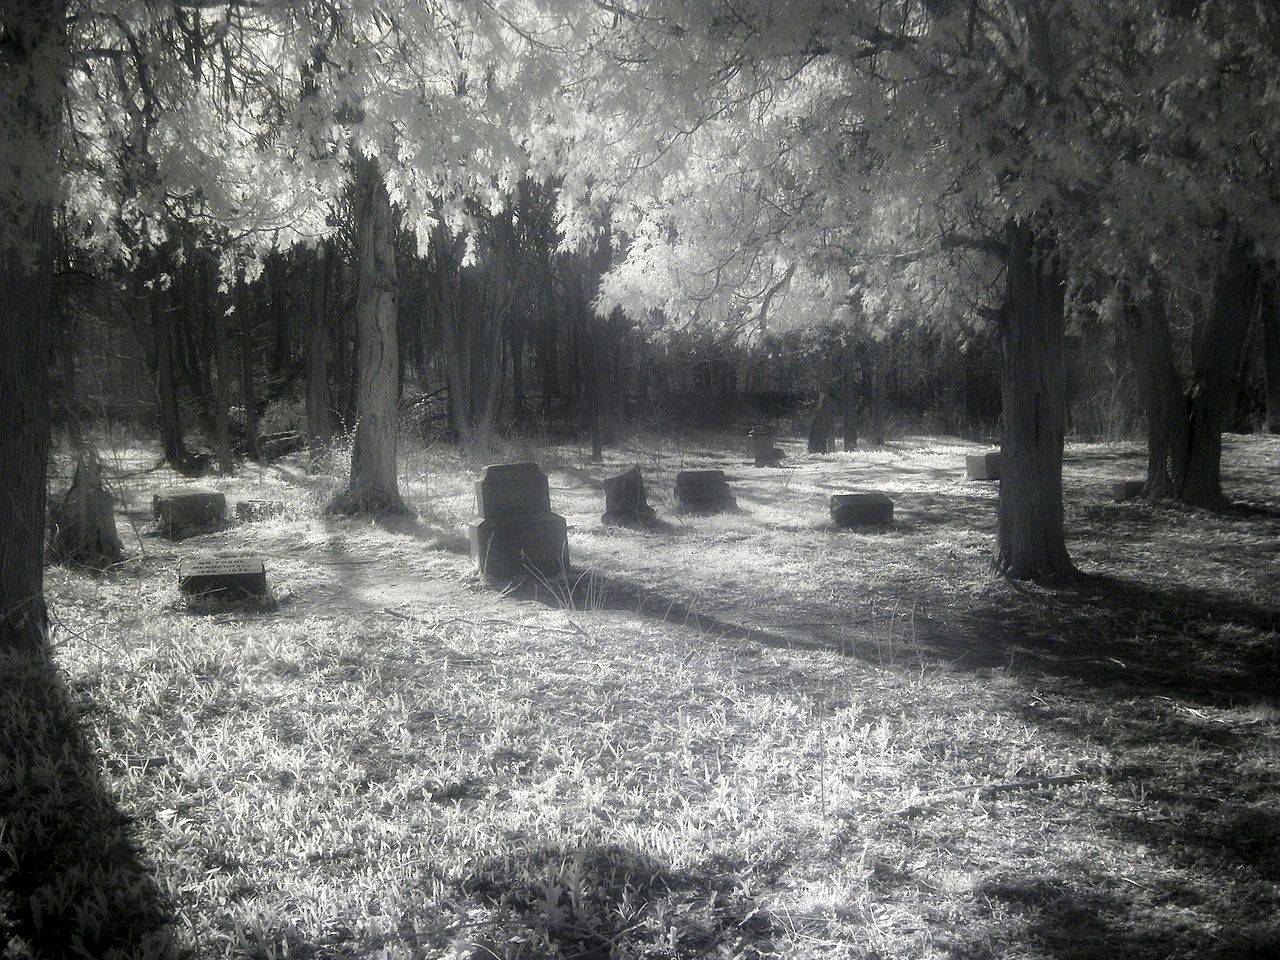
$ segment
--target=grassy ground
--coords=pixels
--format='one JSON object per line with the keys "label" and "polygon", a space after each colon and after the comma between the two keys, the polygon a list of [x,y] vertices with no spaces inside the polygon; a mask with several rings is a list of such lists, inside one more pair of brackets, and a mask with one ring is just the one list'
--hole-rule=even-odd
{"label": "grassy ground", "polygon": [[[286,500],[285,516],[170,545],[145,533],[149,493],[175,478],[144,469],[154,452],[119,449],[112,459],[132,561],[104,578],[49,571],[58,625],[53,665],[0,664],[0,940],[13,955],[321,957],[745,957],[1260,958],[1280,955],[1280,493],[1277,439],[1229,438],[1224,470],[1227,493],[1255,509],[1231,516],[1108,500],[1108,483],[1143,472],[1135,446],[1072,446],[1066,463],[1067,522],[1074,558],[1091,577],[1069,588],[1018,588],[988,577],[995,486],[963,481],[964,443],[911,438],[878,450],[810,458],[789,442],[787,468],[758,470],[725,443],[635,442],[593,466],[576,447],[540,450],[556,509],[568,518],[576,584],[501,596],[480,584],[464,551],[471,477],[452,448],[415,449],[403,459],[404,490],[420,516],[391,524],[322,518],[319,508],[338,481],[293,463],[206,482],[229,495]],[[233,548],[264,555],[276,597],[261,609],[187,609],[174,588],[178,556]],[[600,478],[638,461],[665,526],[645,533],[601,527]],[[730,515],[679,520],[670,509],[673,472],[701,465],[726,469],[741,509]],[[834,529],[825,512],[830,492],[880,488],[896,499],[895,527],[873,534]]]}

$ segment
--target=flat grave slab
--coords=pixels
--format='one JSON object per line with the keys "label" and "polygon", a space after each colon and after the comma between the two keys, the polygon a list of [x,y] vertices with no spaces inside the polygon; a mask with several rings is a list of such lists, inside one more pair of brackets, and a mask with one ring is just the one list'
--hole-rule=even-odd
{"label": "flat grave slab", "polygon": [[736,500],[731,493],[722,470],[700,470],[677,472],[675,484],[675,499],[677,510],[690,513],[713,513],[727,511],[736,508]]}
{"label": "flat grave slab", "polygon": [[878,492],[855,492],[831,496],[829,506],[832,519],[838,527],[847,528],[867,526],[884,526],[892,523],[894,506],[893,501],[885,494]]}
{"label": "flat grave slab", "polygon": [[1002,457],[1000,451],[991,451],[986,453],[965,455],[966,479],[987,481],[999,480],[1000,476]]}
{"label": "flat grave slab", "polygon": [[549,484],[546,476],[535,462],[487,465],[481,479],[474,482],[478,516],[468,523],[468,538],[471,555],[482,575],[492,582],[508,582],[524,575],[534,575],[549,580],[556,578],[569,569],[566,520],[550,510]]}
{"label": "flat grave slab", "polygon": [[1137,479],[1119,481],[1113,484],[1111,489],[1114,500],[1118,502],[1123,502],[1141,497],[1145,491],[1146,481]]}
{"label": "flat grave slab", "polygon": [[179,539],[196,534],[215,531],[222,527],[226,514],[226,500],[223,494],[203,488],[179,488],[160,489],[153,495],[152,510],[160,535],[170,539]]}
{"label": "flat grave slab", "polygon": [[642,473],[638,465],[634,465],[628,471],[604,479],[605,512],[602,516],[602,523],[607,526],[640,527],[654,522],[656,515],[653,509],[647,504]]}
{"label": "flat grave slab", "polygon": [[178,570],[179,591],[185,595],[203,598],[232,599],[254,599],[266,596],[268,591],[264,564],[260,558],[245,556],[215,556],[209,557],[182,558]]}

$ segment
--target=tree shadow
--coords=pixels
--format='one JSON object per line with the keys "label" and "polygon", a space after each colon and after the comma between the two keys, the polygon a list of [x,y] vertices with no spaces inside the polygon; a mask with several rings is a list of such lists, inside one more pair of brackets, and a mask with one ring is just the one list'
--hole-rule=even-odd
{"label": "tree shadow", "polygon": [[[157,887],[150,868],[131,836],[129,817],[122,814],[99,769],[103,760],[88,746],[82,718],[100,707],[67,685],[55,664],[42,653],[0,655],[0,804],[0,940],[19,956],[49,957],[158,958],[180,955],[171,928],[173,908]],[[141,766],[154,758],[110,757],[106,761],[121,768]]]}

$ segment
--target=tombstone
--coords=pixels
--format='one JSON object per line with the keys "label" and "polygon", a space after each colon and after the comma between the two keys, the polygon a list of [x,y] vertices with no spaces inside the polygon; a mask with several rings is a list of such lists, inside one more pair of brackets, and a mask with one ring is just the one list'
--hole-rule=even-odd
{"label": "tombstone", "polygon": [[244,556],[215,556],[211,557],[187,557],[180,560],[178,573],[179,589],[184,595],[206,599],[258,599],[266,596],[268,591],[264,565],[259,558]]}
{"label": "tombstone", "polygon": [[830,515],[837,526],[844,528],[892,524],[894,503],[887,495],[877,492],[856,493],[838,494],[830,497]]}
{"label": "tombstone", "polygon": [[778,467],[784,452],[775,447],[773,431],[768,426],[756,425],[748,435],[751,440],[755,467]]}
{"label": "tombstone", "polygon": [[1146,480],[1134,480],[1121,480],[1112,485],[1112,493],[1115,501],[1121,502],[1142,497],[1146,487]]}
{"label": "tombstone", "polygon": [[470,522],[468,532],[471,554],[482,574],[491,581],[509,581],[530,572],[549,580],[569,570],[566,520],[551,511],[548,479],[535,462],[488,465],[481,479],[474,482],[478,516]]}
{"label": "tombstone", "polygon": [[965,459],[966,467],[966,476],[968,480],[981,480],[986,481],[999,480],[1001,469],[1001,451],[991,451],[984,453],[967,455]]}
{"label": "tombstone", "polygon": [[160,534],[169,539],[181,539],[195,534],[216,531],[222,527],[226,512],[226,502],[223,494],[200,488],[168,488],[156,492],[153,498],[153,512]]}
{"label": "tombstone", "polygon": [[676,475],[675,490],[676,510],[693,513],[716,513],[736,508],[736,500],[731,494],[723,472],[719,470],[681,471]]}
{"label": "tombstone", "polygon": [[282,515],[284,511],[284,505],[282,501],[268,500],[244,500],[236,502],[235,513],[237,519],[243,522],[252,522]]}
{"label": "tombstone", "polygon": [[642,474],[639,466],[635,465],[624,473],[604,479],[605,503],[605,512],[602,516],[602,523],[607,526],[618,526],[637,527],[652,523],[657,518],[654,510],[647,505]]}

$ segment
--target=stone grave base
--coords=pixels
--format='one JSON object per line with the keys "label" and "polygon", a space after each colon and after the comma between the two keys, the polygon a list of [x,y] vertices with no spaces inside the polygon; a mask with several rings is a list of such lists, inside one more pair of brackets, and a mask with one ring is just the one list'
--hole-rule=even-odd
{"label": "stone grave base", "polygon": [[997,451],[967,455],[965,459],[966,471],[966,479],[971,480],[980,480],[984,481],[999,480],[1001,469],[1001,453]]}
{"label": "stone grave base", "polygon": [[205,489],[191,488],[171,488],[157,491],[153,497],[152,509],[160,535],[170,539],[180,539],[197,534],[215,531],[223,526],[226,513],[226,501],[223,494]]}
{"label": "stone grave base", "polygon": [[548,512],[523,516],[508,516],[494,519],[476,518],[468,523],[468,536],[471,555],[483,575],[490,581],[509,581],[524,575],[536,575],[548,580],[557,578],[569,569],[569,562],[566,520],[561,516]]}
{"label": "stone grave base", "polygon": [[185,595],[205,599],[259,599],[266,596],[268,591],[264,565],[260,559],[241,556],[216,556],[214,557],[184,558],[179,562],[178,576],[180,592]]}
{"label": "stone grave base", "polygon": [[834,494],[830,499],[830,515],[837,526],[844,528],[892,524],[894,503],[886,494],[875,492]]}

